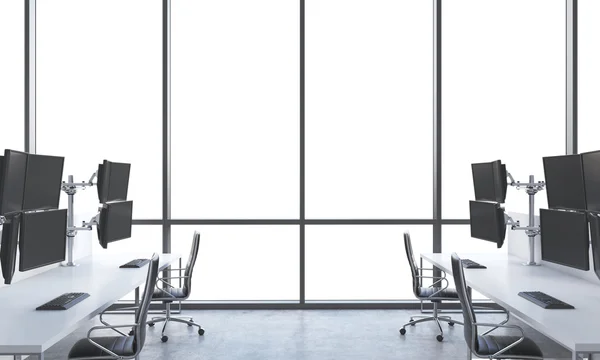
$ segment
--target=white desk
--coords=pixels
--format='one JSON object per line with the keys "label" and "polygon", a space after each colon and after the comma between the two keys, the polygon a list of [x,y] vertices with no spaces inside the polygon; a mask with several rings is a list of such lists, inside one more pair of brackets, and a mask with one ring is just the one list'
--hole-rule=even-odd
{"label": "white desk", "polygon": [[[470,259],[487,267],[487,269],[464,269],[467,286],[481,293],[542,333],[573,352],[573,359],[577,359],[578,355],[596,353],[600,353],[600,333],[598,329],[600,321],[600,285],[561,272],[545,266],[522,266],[523,260],[511,255],[485,254],[458,254],[461,258]],[[575,310],[547,310],[519,296],[519,291],[542,291],[574,306]],[[421,254],[422,259],[426,260],[447,273],[452,275],[451,258],[450,254]]]}
{"label": "white desk", "polygon": [[[44,351],[145,282],[148,266],[137,269],[120,269],[119,266],[135,258],[147,258],[149,254],[123,254],[115,255],[90,256],[79,260],[79,267],[58,267],[0,289],[0,355],[36,355],[42,360]],[[86,292],[91,296],[65,311],[35,311],[36,307],[66,292]],[[161,254],[159,267],[162,270],[181,257],[173,254]]]}

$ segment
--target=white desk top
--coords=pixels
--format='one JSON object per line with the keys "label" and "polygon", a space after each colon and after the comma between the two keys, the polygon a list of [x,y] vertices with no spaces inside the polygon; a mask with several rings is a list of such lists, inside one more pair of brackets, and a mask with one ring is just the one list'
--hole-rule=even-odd
{"label": "white desk top", "polygon": [[[501,254],[457,254],[462,258],[469,259],[484,265],[488,269],[465,269],[466,282],[470,287],[486,296],[545,335],[575,352],[600,352],[600,334],[597,330],[600,319],[600,285],[561,272],[545,266],[522,266],[522,260],[511,255]],[[521,291],[542,291],[574,306],[574,310],[547,310],[517,295]],[[421,254],[421,257],[447,273],[452,274],[450,254]]]}
{"label": "white desk top", "polygon": [[[135,258],[148,258],[148,254],[122,254],[118,255],[96,255],[87,257],[78,261],[80,265],[76,267],[58,267],[0,289],[0,354],[30,354],[41,353],[120,299],[145,282],[147,273],[147,266],[137,269],[120,269],[119,266]],[[91,296],[65,311],[35,311],[36,307],[66,292],[86,292]],[[177,260],[181,256],[172,254],[160,254],[160,270]]]}

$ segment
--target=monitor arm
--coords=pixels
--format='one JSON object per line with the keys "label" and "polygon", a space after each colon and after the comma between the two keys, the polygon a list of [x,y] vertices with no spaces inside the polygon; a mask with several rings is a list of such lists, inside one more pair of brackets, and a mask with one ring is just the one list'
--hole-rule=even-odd
{"label": "monitor arm", "polygon": [[84,220],[81,227],[74,226],[74,196],[77,192],[78,189],[83,189],[97,185],[94,181],[98,175],[97,171],[95,171],[87,182],[75,182],[73,174],[68,176],[68,181],[61,184],[61,190],[65,192],[68,196],[67,230],[67,234],[66,238],[67,244],[67,261],[61,265],[66,266],[78,266],[73,261],[73,256],[74,240],[79,230],[92,230],[92,226],[97,224],[98,218],[98,214],[91,219],[87,224]]}
{"label": "monitor arm", "polygon": [[505,219],[508,225],[510,225],[512,230],[523,230],[529,238],[529,261],[523,264],[526,265],[540,265],[535,262],[534,246],[535,247],[534,237],[541,234],[540,227],[535,225],[534,210],[535,212],[534,200],[536,194],[544,189],[546,185],[544,181],[535,182],[533,175],[530,175],[528,183],[523,183],[514,180],[513,176],[507,171],[507,176],[511,182],[507,185],[514,186],[517,190],[524,188],[529,197],[529,222],[528,226],[521,226],[519,221],[515,221],[509,216],[505,214]]}
{"label": "monitor arm", "polygon": [[91,175],[90,179],[86,182],[74,182],[72,174],[68,176],[68,182],[62,182],[61,189],[63,191],[69,195],[74,195],[79,187],[83,190],[88,187],[92,187],[98,184],[93,182],[97,176],[97,171]]}
{"label": "monitor arm", "polygon": [[75,227],[77,226],[69,227],[68,226],[67,232],[67,236],[71,236],[74,237],[77,233],[79,231],[91,231],[93,228],[93,226],[97,226],[99,223],[99,219],[100,213],[99,211],[96,215],[91,218],[89,222],[82,221],[82,223],[81,227]]}

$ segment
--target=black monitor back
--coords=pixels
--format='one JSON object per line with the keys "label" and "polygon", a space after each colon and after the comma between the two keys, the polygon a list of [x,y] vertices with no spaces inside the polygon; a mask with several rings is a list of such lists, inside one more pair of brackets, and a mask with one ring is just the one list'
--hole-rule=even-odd
{"label": "black monitor back", "polygon": [[67,209],[61,209],[59,210],[50,210],[41,212],[23,213],[21,224],[21,232],[19,244],[20,255],[19,267],[19,271],[25,271],[60,262],[65,260],[67,223]]}
{"label": "black monitor back", "polygon": [[543,160],[546,185],[546,191],[548,202],[548,207],[552,209],[570,209],[585,210],[587,207],[584,180],[584,175],[582,159],[580,155],[564,155],[560,156],[544,157]]}
{"label": "black monitor back", "polygon": [[492,201],[500,203],[505,203],[507,189],[506,168],[499,160],[491,162],[485,163],[476,163],[472,164],[472,172],[475,195],[475,199],[481,201]]}
{"label": "black monitor back", "polygon": [[27,164],[23,205],[23,210],[50,209],[58,209],[59,203],[64,164],[64,157],[49,156],[33,154],[29,154]]}
{"label": "black monitor back", "polygon": [[600,151],[595,151],[581,154],[583,168],[583,172],[587,210],[596,212],[600,211]]}
{"label": "black monitor back", "polygon": [[589,270],[589,237],[587,216],[585,212],[577,212],[560,210],[540,209],[541,246],[542,248],[542,260],[586,271]]}
{"label": "black monitor back", "polygon": [[600,280],[600,213],[595,213],[591,212],[587,214],[590,227],[590,234],[592,251],[592,255],[594,267],[594,271]]}
{"label": "black monitor back", "polygon": [[14,274],[16,263],[19,229],[20,227],[21,213],[17,213],[7,217],[7,222],[3,225],[1,245],[0,246],[0,258],[2,273],[6,284],[10,284]]}
{"label": "black monitor back", "polygon": [[1,182],[0,185],[0,215],[4,215],[22,211],[25,185],[26,170],[28,154],[26,153],[7,149],[4,153]]}
{"label": "black monitor back", "polygon": [[131,237],[132,219],[132,211],[133,201],[123,201],[121,202],[112,202],[104,204],[100,212],[99,226],[97,226],[99,242],[103,248],[107,248],[108,243],[129,238]]}
{"label": "black monitor back", "polygon": [[470,219],[471,237],[496,243],[498,248],[501,248],[503,244],[506,232],[506,224],[504,214],[504,210],[500,204],[494,202],[474,201],[470,201]]}
{"label": "black monitor back", "polygon": [[112,162],[104,160],[103,164],[99,165],[98,174],[98,194],[100,203],[105,203],[113,201],[123,201],[127,199],[128,187],[130,172],[130,164]]}

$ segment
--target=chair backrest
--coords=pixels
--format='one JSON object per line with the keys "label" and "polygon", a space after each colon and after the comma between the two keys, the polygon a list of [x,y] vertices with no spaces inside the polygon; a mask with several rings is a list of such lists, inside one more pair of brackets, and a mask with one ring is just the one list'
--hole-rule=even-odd
{"label": "chair backrest", "polygon": [[133,328],[134,334],[134,339],[135,351],[136,357],[141,351],[145,342],[146,332],[146,322],[149,308],[151,303],[152,297],[156,284],[159,271],[159,256],[154,253],[149,264],[147,276],[143,294],[141,298],[140,306],[136,311],[135,318],[135,322],[139,325]]}
{"label": "chair backrest", "polygon": [[[460,259],[456,253],[453,253],[451,259],[454,281],[461,305],[464,321],[464,336],[468,347],[473,351],[477,352],[478,348],[472,349],[472,341],[473,337],[477,337],[477,328],[472,324],[476,322],[476,316],[472,304],[469,290],[466,284],[463,267]],[[475,347],[477,347],[477,342],[475,342]]]}
{"label": "chair backrest", "polygon": [[200,241],[200,233],[195,230],[193,237],[192,245],[191,248],[184,274],[186,277],[183,284],[183,291],[186,297],[190,295],[191,291],[193,270],[196,262],[199,249]]}
{"label": "chair backrest", "polygon": [[411,240],[409,232],[404,232],[404,242],[407,259],[409,263],[412,277],[413,291],[415,296],[419,298],[419,290],[422,285],[421,279],[420,277],[419,270],[416,264],[413,252]]}

